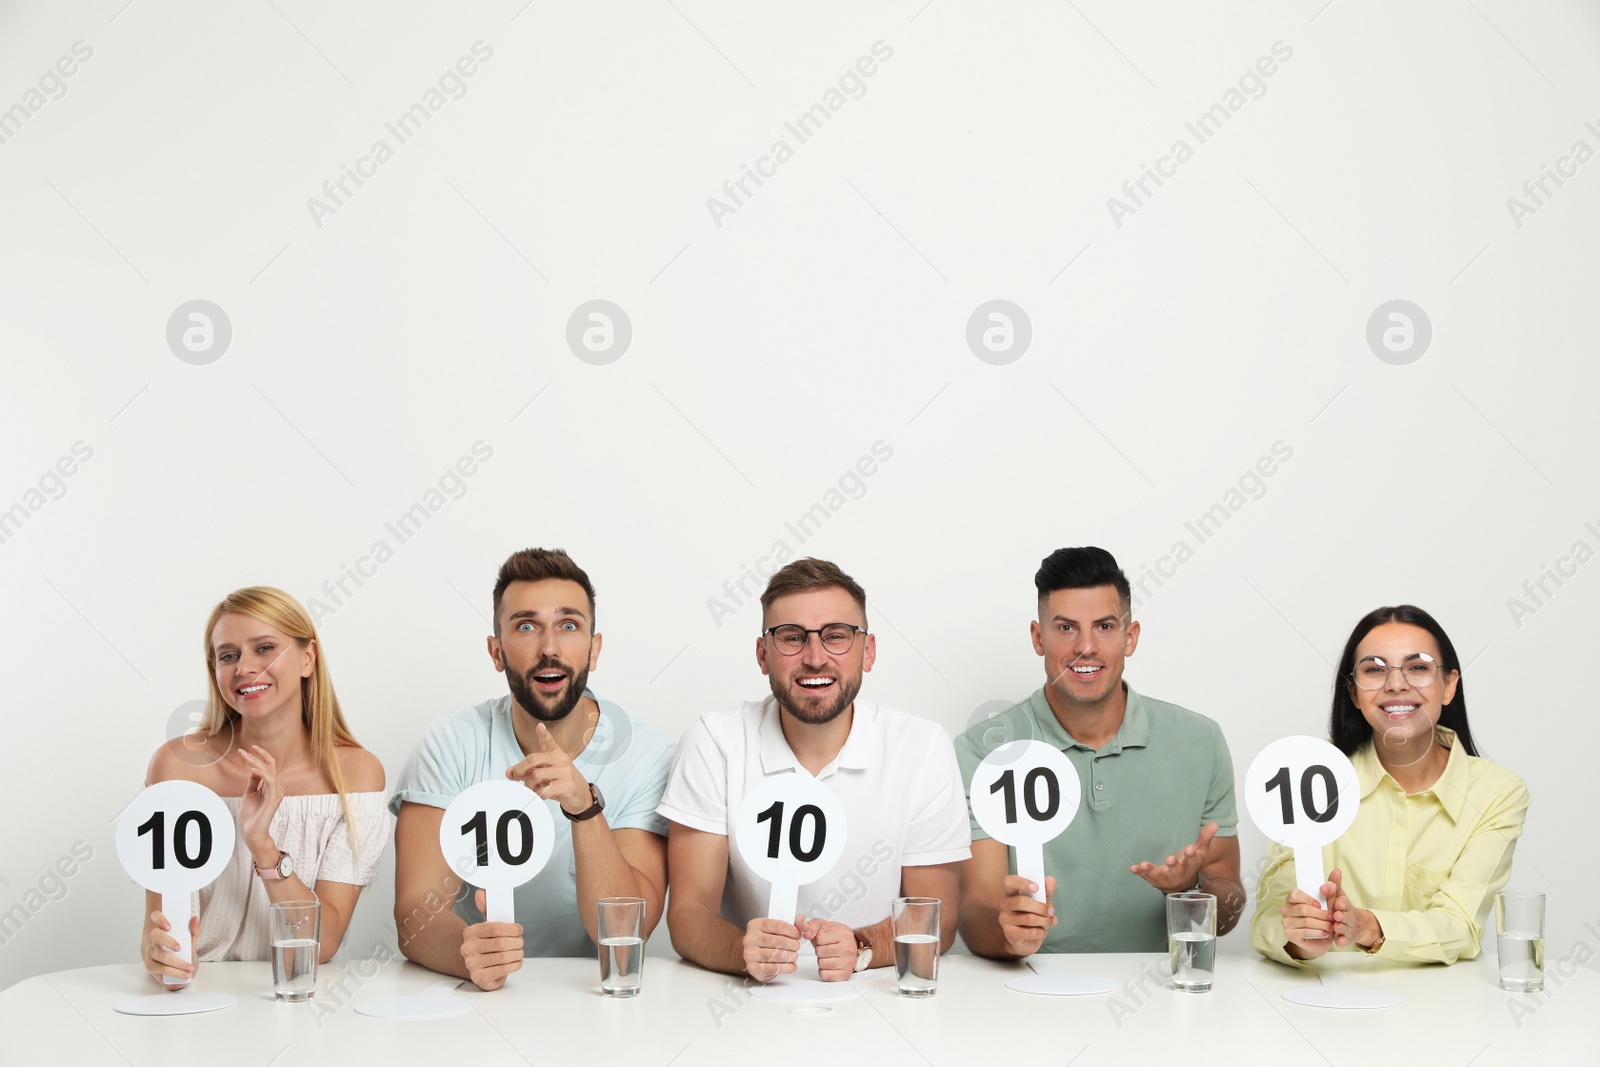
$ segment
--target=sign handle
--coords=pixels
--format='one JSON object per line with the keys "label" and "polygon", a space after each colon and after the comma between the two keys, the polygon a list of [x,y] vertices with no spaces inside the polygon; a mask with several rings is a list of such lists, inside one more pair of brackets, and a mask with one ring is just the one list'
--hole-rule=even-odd
{"label": "sign handle", "polygon": [[1293,851],[1297,887],[1318,902],[1325,910],[1329,905],[1320,890],[1326,879],[1321,846],[1296,846]]}
{"label": "sign handle", "polygon": [[499,886],[485,888],[486,922],[513,924],[516,922],[515,915],[514,888]]}
{"label": "sign handle", "polygon": [[1037,901],[1046,902],[1044,853],[1042,844],[1015,846],[1018,875],[1035,883],[1039,888],[1031,897]]}
{"label": "sign handle", "polygon": [[773,883],[766,917],[793,924],[796,917],[798,905],[798,885]]}
{"label": "sign handle", "polygon": [[[193,951],[190,922],[192,916],[190,892],[177,893],[163,893],[161,897],[163,914],[171,925],[170,935],[178,942],[178,947],[173,954],[186,962],[193,962]],[[170,987],[186,986],[193,980],[163,976],[163,983]]]}

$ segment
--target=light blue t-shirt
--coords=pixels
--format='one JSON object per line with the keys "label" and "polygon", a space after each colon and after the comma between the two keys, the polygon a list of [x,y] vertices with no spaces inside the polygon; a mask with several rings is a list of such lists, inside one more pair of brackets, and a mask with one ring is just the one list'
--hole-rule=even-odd
{"label": "light blue t-shirt", "polygon": [[[513,731],[513,706],[509,694],[434,720],[401,772],[389,806],[397,814],[403,801],[444,808],[462,791],[479,782],[503,779],[506,769],[525,758]],[[630,716],[620,707],[586,690],[584,695],[596,701],[601,711],[595,732],[574,763],[579,772],[599,789],[605,800],[604,818],[612,829],[642,829],[665,837],[668,821],[655,813],[671,772],[675,744],[663,731]],[[537,877],[514,890],[516,921],[523,926],[524,956],[588,956],[596,951],[577,912],[576,868],[570,824],[555,801],[547,801],[556,833],[550,860]],[[454,903],[454,912],[470,925],[486,921],[474,902],[472,888],[466,887]]]}

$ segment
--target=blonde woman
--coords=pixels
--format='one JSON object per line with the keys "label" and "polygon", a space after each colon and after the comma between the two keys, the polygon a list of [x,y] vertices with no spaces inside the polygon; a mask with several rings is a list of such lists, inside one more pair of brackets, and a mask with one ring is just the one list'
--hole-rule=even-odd
{"label": "blonde woman", "polygon": [[[370,882],[393,823],[383,803],[385,778],[380,761],[356,742],[340,711],[319,639],[305,609],[285,592],[269,587],[249,587],[231,593],[213,608],[205,628],[204,651],[209,679],[209,702],[199,732],[164,743],[149,763],[147,785],[178,778],[203,784],[222,797],[237,821],[235,853],[225,873],[198,894],[191,926],[195,961],[266,959],[271,951],[268,918],[270,902],[317,897],[322,905],[320,962],[326,962],[340,947],[362,888]],[[191,978],[196,969],[173,954],[177,945],[157,894],[147,893],[141,962],[153,977]]]}

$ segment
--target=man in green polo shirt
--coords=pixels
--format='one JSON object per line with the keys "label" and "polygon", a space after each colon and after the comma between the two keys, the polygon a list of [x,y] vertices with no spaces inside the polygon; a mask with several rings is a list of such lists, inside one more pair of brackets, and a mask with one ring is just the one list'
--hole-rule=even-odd
{"label": "man in green polo shirt", "polygon": [[1218,934],[1228,933],[1237,922],[1246,898],[1241,882],[1232,763],[1222,732],[1214,721],[1178,706],[1144,697],[1123,683],[1124,661],[1135,651],[1141,626],[1132,620],[1130,584],[1110,553],[1097,547],[1061,548],[1044,560],[1036,576],[1039,618],[1030,625],[1034,649],[1045,661],[1046,683],[1027,700],[972,727],[956,739],[955,746],[968,793],[975,768],[991,750],[1013,739],[1039,739],[1061,750],[1079,772],[1082,802],[1071,827],[1045,846],[1045,903],[1031,899],[1038,886],[1017,874],[1014,852],[972,824],[972,855],[962,879],[960,931],[971,952],[994,958],[1018,958],[1037,952],[1163,951],[1167,948],[1164,894],[1199,888],[1218,897]]}

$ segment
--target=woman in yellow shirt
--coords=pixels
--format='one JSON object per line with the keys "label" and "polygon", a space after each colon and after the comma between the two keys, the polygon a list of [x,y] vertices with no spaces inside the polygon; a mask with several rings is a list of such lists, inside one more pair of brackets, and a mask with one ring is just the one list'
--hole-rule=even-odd
{"label": "woman in yellow shirt", "polygon": [[1330,730],[1332,743],[1353,760],[1362,795],[1355,823],[1339,840],[1323,848],[1327,910],[1295,886],[1292,852],[1276,844],[1269,849],[1251,927],[1252,945],[1266,957],[1293,965],[1317,958],[1334,947],[1359,949],[1386,959],[1447,963],[1476,956],[1493,895],[1506,884],[1529,802],[1528,790],[1518,776],[1477,755],[1468,723],[1459,658],[1447,635],[1431,615],[1413,605],[1379,608],[1359,621],[1345,647],[1335,677]]}

